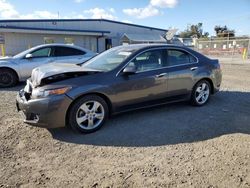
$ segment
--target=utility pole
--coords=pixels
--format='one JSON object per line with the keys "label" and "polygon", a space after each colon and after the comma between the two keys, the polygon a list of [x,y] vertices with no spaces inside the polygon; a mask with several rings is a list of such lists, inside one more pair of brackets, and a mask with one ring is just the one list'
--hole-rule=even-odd
{"label": "utility pole", "polygon": [[249,40],[247,52],[246,58],[247,60],[250,54],[249,50],[250,52],[250,38]]}
{"label": "utility pole", "polygon": [[228,37],[227,44],[227,48],[229,48],[229,30],[228,32]]}

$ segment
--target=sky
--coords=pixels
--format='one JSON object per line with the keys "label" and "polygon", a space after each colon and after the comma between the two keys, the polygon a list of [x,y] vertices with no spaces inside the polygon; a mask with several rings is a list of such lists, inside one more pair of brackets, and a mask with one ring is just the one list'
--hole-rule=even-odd
{"label": "sky", "polygon": [[184,30],[191,24],[203,23],[203,30],[209,32],[210,36],[215,35],[214,28],[215,25],[227,25],[229,29],[233,29],[236,31],[236,35],[250,35],[250,0],[0,0],[0,19],[50,19],[57,18],[67,19],[74,18],[101,18],[154,27],[165,29],[176,28],[179,32]]}

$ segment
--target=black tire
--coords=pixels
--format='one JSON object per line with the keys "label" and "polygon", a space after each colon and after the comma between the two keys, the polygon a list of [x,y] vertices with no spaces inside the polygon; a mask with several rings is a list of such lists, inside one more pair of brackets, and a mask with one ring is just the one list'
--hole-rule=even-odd
{"label": "black tire", "polygon": [[[102,127],[108,117],[109,113],[109,109],[107,104],[104,99],[97,95],[87,95],[77,100],[71,107],[69,111],[68,118],[68,126],[74,130],[82,133],[91,133],[96,131]],[[81,111],[80,107],[85,104],[89,102],[92,102],[95,101],[99,103],[103,108],[100,107],[100,109],[104,110],[104,117],[102,121],[98,124],[98,126],[91,128],[84,127],[83,125],[79,125],[77,121],[77,118],[79,114],[79,111]],[[96,118],[96,119],[92,117],[94,122],[95,120],[99,121],[100,120]],[[86,115],[83,110],[82,113]],[[89,113],[88,115],[90,115]],[[86,121],[88,121],[87,119]]]}
{"label": "black tire", "polygon": [[11,87],[16,85],[18,81],[18,78],[15,72],[9,69],[3,68],[1,68],[0,71],[0,88],[2,88]]}
{"label": "black tire", "polygon": [[[190,103],[195,106],[202,106],[206,104],[209,100],[211,95],[211,84],[206,80],[202,80],[198,82],[198,84],[197,82],[193,88],[191,96]],[[207,99],[203,102],[199,101],[197,101],[197,96],[198,98],[197,93],[198,95],[197,90],[200,86],[201,87],[202,84],[204,84],[207,86],[208,92],[207,91],[208,95]]]}

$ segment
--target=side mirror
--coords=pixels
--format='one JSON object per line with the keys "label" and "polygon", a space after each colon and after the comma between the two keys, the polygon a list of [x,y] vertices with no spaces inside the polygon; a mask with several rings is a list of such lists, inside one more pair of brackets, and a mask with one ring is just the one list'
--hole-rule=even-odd
{"label": "side mirror", "polygon": [[27,59],[31,59],[32,58],[32,54],[26,54],[25,57]]}
{"label": "side mirror", "polygon": [[128,75],[135,74],[137,70],[136,66],[127,66],[125,69],[124,67],[123,74]]}

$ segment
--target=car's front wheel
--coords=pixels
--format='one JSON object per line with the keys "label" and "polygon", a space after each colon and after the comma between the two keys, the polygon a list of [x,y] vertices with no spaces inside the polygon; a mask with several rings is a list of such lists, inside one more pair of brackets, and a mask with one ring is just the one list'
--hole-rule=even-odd
{"label": "car's front wheel", "polygon": [[109,111],[108,106],[104,99],[96,95],[88,95],[83,97],[74,103],[69,112],[68,121],[69,126],[74,130],[77,130],[84,133],[90,133],[95,131],[101,128],[108,116]]}
{"label": "car's front wheel", "polygon": [[0,88],[3,87],[1,88],[6,87],[10,87],[15,86],[18,81],[17,74],[16,76],[15,72],[9,69],[3,68],[1,68],[0,71]]}
{"label": "car's front wheel", "polygon": [[196,106],[201,106],[207,103],[210,97],[211,91],[211,87],[210,83],[206,80],[202,80],[200,81],[194,86],[191,97],[191,103]]}

